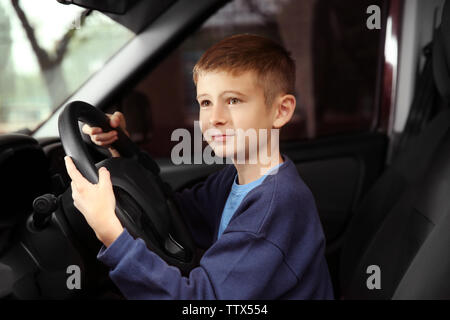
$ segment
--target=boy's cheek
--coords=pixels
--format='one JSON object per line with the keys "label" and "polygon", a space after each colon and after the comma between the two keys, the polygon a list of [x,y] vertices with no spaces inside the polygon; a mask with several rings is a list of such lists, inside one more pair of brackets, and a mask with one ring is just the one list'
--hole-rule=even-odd
{"label": "boy's cheek", "polygon": [[204,117],[201,116],[201,113],[198,121],[198,124],[203,135],[204,133],[207,128],[207,122],[206,122]]}
{"label": "boy's cheek", "polygon": [[208,123],[208,122],[200,120],[199,119],[199,123],[198,123],[202,136],[206,141],[211,140],[210,129]]}

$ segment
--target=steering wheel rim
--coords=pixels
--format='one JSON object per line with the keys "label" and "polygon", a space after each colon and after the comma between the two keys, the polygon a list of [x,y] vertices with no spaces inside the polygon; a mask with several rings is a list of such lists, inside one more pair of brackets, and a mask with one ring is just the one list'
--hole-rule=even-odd
{"label": "steering wheel rim", "polygon": [[[112,128],[109,123],[109,119],[104,113],[87,103],[80,101],[75,101],[68,104],[60,115],[58,121],[58,126],[63,147],[66,154],[72,158],[76,166],[83,176],[92,183],[98,183],[98,167],[105,166],[110,172],[116,198],[116,214],[123,226],[129,231],[132,236],[142,238],[149,249],[153,251],[169,264],[177,266],[183,274],[187,274],[196,264],[197,258],[194,243],[183,220],[179,214],[175,202],[168,195],[159,176],[159,169],[153,159],[147,156],[146,161],[147,165],[141,166],[143,153],[139,149],[120,128]],[[121,157],[107,159],[96,164],[89,152],[82,135],[78,121],[82,121],[92,126],[101,127],[103,131],[117,130],[118,138],[112,146],[121,153]],[[134,214],[128,214],[126,210],[131,210]]]}
{"label": "steering wheel rim", "polygon": [[118,134],[118,139],[111,145],[124,157],[136,159],[139,153],[139,149],[122,130],[120,127],[114,128],[110,126],[108,117],[104,113],[83,101],[75,101],[68,104],[60,116],[58,122],[58,127],[61,137],[65,137],[63,147],[66,154],[71,157],[81,174],[92,183],[98,183],[98,173],[93,160],[83,140],[81,132],[77,124],[79,120],[91,126],[100,127],[104,132],[116,130]]}

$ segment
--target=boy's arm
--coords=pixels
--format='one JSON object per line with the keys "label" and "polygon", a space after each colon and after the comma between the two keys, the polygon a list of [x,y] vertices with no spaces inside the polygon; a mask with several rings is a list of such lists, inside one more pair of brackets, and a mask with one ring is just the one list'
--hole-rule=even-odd
{"label": "boy's arm", "polygon": [[[200,266],[191,271],[188,278],[182,276],[177,268],[170,266],[157,255],[148,249],[142,239],[133,239],[125,230],[117,240],[109,247],[100,251],[98,259],[110,267],[110,277],[127,299],[274,299],[279,297],[296,285],[299,280],[285,263],[282,252],[275,246],[266,240],[245,232],[227,233],[207,251],[200,262]],[[305,286],[304,293],[305,298],[311,297],[314,288]]]}
{"label": "boy's arm", "polygon": [[[164,191],[168,197],[172,198],[180,212],[181,216],[192,236],[197,247],[205,249],[211,245],[214,238],[213,234],[217,220],[217,202],[219,194],[217,189],[223,184],[224,170],[220,170],[209,175],[206,180],[198,183],[191,187],[178,192],[174,192],[169,185],[161,180],[159,181],[162,186]],[[146,151],[141,150],[138,159],[141,164],[157,175],[161,171],[158,165]]]}
{"label": "boy's arm", "polygon": [[192,187],[178,192],[174,192],[173,197],[180,211],[180,215],[184,218],[185,223],[193,238],[197,246],[202,249],[207,249],[212,245],[214,238],[214,233],[218,224],[218,218],[221,213],[220,203],[223,202],[222,197],[226,196],[223,192],[219,192],[219,188],[224,184],[224,180],[228,176],[225,171],[229,168],[225,168],[210,175],[205,181],[198,183]]}
{"label": "boy's arm", "polygon": [[180,215],[185,223],[197,247],[204,249],[208,248],[212,244],[213,238],[212,230],[214,229],[213,216],[212,212],[205,206],[202,200],[202,194],[204,197],[206,188],[204,182],[201,182],[188,189],[173,194],[173,198],[180,212]]}

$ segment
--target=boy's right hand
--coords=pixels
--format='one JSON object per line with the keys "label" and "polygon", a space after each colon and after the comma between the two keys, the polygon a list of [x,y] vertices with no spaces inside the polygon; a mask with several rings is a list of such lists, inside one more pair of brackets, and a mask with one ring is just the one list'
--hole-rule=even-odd
{"label": "boy's right hand", "polygon": [[[107,147],[111,153],[113,157],[119,157],[120,155],[118,151],[111,147],[112,142],[113,143],[118,139],[116,130],[112,130],[104,133],[100,127],[91,127],[87,124],[83,124],[82,129],[83,133],[89,135],[92,142],[98,146]],[[126,121],[124,115],[120,112],[117,111],[112,114],[105,114],[109,117],[111,127],[115,128],[120,127],[129,138],[129,134],[126,128]]]}

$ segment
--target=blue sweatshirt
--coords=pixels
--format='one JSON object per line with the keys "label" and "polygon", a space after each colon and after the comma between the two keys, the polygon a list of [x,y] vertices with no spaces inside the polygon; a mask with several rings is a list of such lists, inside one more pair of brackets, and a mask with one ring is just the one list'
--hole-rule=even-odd
{"label": "blue sweatshirt", "polygon": [[221,236],[217,239],[221,215],[236,173],[236,168],[232,164],[211,175],[204,181],[191,188],[175,194],[175,199],[178,203],[190,231],[197,246],[206,250],[200,261],[200,265],[192,270],[188,277],[184,277],[176,267],[170,266],[157,255],[148,249],[142,239],[133,239],[126,229],[108,248],[102,247],[97,258],[110,268],[110,277],[127,299],[333,299],[333,294],[329,273],[324,254],[325,240],[312,193],[300,177],[294,164],[288,157],[284,155],[285,162],[279,168],[276,174],[267,176],[262,183],[248,193],[238,207]]}
{"label": "blue sweatshirt", "polygon": [[265,174],[256,180],[242,185],[237,183],[238,177],[237,173],[233,182],[227,199],[222,214],[218,232],[218,239],[227,226],[231,218],[238,207],[249,191],[250,191],[254,188],[263,182],[263,181],[270,172],[274,172],[281,164],[278,165],[270,169],[268,173]]}

